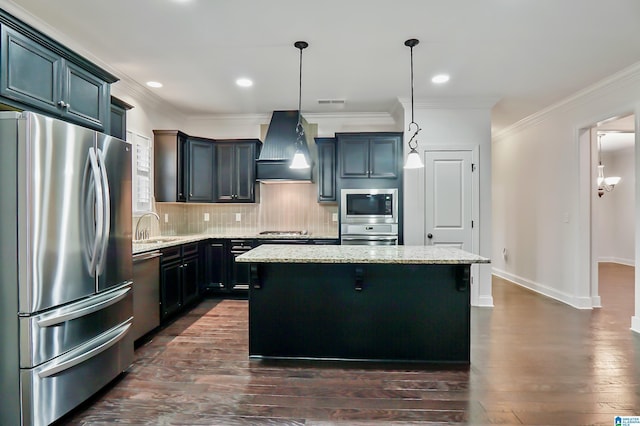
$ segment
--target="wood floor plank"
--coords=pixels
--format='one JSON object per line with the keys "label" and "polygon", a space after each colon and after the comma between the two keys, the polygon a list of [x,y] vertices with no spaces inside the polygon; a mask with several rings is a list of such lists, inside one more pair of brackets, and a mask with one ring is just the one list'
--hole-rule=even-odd
{"label": "wood floor plank", "polygon": [[136,350],[134,363],[128,372],[85,404],[60,421],[60,425],[110,425],[114,424],[159,425],[381,425],[441,424],[474,425],[579,425],[612,425],[614,415],[640,415],[640,337],[628,329],[633,312],[633,268],[603,263],[600,273],[603,308],[590,311],[578,310],[494,277],[493,283],[495,309],[472,308],[471,366],[365,364],[352,362],[269,361],[248,359],[248,301],[233,299],[208,299],[163,329]]}

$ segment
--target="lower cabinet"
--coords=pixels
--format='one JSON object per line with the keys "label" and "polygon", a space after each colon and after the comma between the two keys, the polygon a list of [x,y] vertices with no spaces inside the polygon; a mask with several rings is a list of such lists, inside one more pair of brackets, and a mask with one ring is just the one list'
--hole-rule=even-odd
{"label": "lower cabinet", "polygon": [[162,250],[162,258],[160,268],[160,297],[161,301],[160,306],[160,311],[161,321],[180,311],[194,302],[199,299],[199,247],[198,243],[191,243],[180,246],[168,248]]}
{"label": "lower cabinet", "polygon": [[261,244],[299,244],[338,245],[340,240],[331,238],[319,239],[308,238],[310,239],[211,239],[201,244],[202,279],[200,285],[200,295],[247,294],[250,281],[250,263],[235,263],[235,258]]}

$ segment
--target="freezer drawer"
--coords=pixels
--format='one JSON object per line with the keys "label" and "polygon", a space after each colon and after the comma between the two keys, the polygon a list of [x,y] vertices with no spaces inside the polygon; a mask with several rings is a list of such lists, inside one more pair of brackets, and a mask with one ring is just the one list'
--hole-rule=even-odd
{"label": "freezer drawer", "polygon": [[114,289],[38,315],[27,317],[20,317],[19,321],[20,329],[20,368],[31,368],[56,357],[88,341],[131,318],[133,314],[133,292],[130,283]]}
{"label": "freezer drawer", "polygon": [[21,369],[20,376],[21,399],[23,420],[23,425],[48,425],[77,406],[107,384],[130,366],[133,360],[133,345],[130,332],[133,319],[129,320],[100,335],[94,339],[59,357],[32,369]]}

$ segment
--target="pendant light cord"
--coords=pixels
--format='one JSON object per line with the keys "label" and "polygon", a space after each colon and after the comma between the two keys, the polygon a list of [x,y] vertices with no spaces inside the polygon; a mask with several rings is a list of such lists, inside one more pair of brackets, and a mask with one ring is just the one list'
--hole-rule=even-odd
{"label": "pendant light cord", "polygon": [[408,145],[411,150],[415,150],[418,146],[418,141],[414,139],[421,130],[420,126],[415,122],[414,115],[414,77],[413,54],[413,47],[419,43],[419,40],[415,39],[410,39],[405,42],[405,46],[410,47],[411,83],[411,122],[409,126],[408,130],[411,131],[412,125],[415,125],[416,130],[410,139]]}
{"label": "pendant light cord", "polygon": [[298,121],[296,126],[297,138],[297,144],[301,145],[305,136],[304,131],[301,120],[301,106],[302,84],[302,52],[304,48],[308,47],[308,43],[303,41],[298,41],[294,43],[295,47],[299,49],[300,53],[299,62],[299,93],[298,116]]}

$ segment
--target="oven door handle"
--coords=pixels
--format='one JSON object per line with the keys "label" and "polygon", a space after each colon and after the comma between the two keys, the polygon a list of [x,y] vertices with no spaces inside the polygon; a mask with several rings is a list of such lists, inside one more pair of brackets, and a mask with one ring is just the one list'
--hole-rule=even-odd
{"label": "oven door handle", "polygon": [[344,236],[343,234],[342,239],[348,241],[393,241],[398,239],[398,237],[396,236],[369,236],[365,235],[357,236]]}

